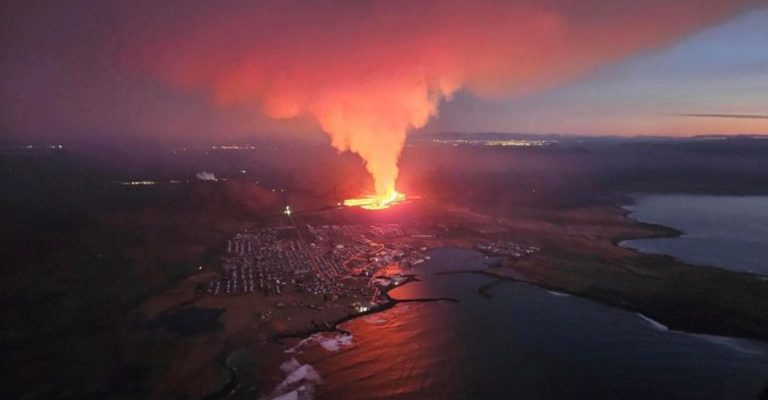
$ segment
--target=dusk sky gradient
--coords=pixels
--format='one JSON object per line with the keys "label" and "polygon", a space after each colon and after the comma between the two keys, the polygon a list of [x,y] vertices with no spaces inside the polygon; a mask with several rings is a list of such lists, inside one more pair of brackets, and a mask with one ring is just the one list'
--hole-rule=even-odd
{"label": "dusk sky gradient", "polygon": [[[321,2],[309,7],[302,2],[263,2],[260,12],[243,12],[243,2],[111,2],[19,1],[3,2],[0,72],[0,136],[13,141],[65,142],[110,137],[178,141],[227,139],[262,134],[296,134],[338,131],[331,139],[336,148],[365,151],[345,129],[357,129],[383,110],[392,113],[385,118],[387,129],[432,132],[469,132],[488,131],[608,135],[768,134],[768,75],[768,10],[761,1],[548,1],[490,2],[471,8],[460,2],[423,2],[417,7],[404,2]],[[352,105],[359,108],[352,124],[329,117]],[[411,85],[409,73],[419,70],[418,84]],[[396,102],[404,96],[413,96],[409,106]]]}
{"label": "dusk sky gradient", "polygon": [[[533,133],[560,133],[622,135],[688,135],[711,134],[768,134],[768,120],[759,117],[768,114],[768,8],[762,7],[707,28],[667,47],[634,56],[615,65],[605,67],[578,81],[523,98],[485,99],[463,94],[443,106],[440,119],[427,128],[436,131],[446,130],[469,131],[513,131]],[[752,115],[758,117],[736,120],[725,115]],[[683,114],[708,114],[714,117],[687,118]]]}

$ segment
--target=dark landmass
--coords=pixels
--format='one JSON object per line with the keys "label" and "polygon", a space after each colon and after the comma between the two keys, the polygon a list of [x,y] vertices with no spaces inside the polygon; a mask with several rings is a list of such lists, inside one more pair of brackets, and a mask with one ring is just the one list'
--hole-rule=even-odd
{"label": "dark landmass", "polygon": [[223,328],[220,318],[225,310],[218,308],[206,309],[194,307],[189,307],[170,313],[165,313],[153,319],[140,322],[140,326],[145,329],[163,329],[173,334],[180,336],[191,336],[211,333],[219,330]]}
{"label": "dark landmass", "polygon": [[[579,211],[570,223],[561,223],[556,226],[556,233],[549,237],[544,237],[547,227],[542,226],[534,232],[525,230],[515,232],[515,236],[537,237],[543,250],[523,260],[506,260],[487,270],[492,275],[520,280],[555,290],[588,298],[626,309],[640,312],[677,330],[768,340],[768,317],[763,307],[768,306],[768,280],[761,276],[730,271],[719,268],[692,266],[667,256],[643,254],[617,246],[617,242],[631,238],[665,237],[677,235],[676,231],[648,224],[639,224],[627,218],[620,208],[598,208]],[[584,221],[579,214],[590,217]]]}
{"label": "dark landmass", "polygon": [[[0,341],[7,366],[3,398],[198,398],[230,388],[232,371],[222,367],[226,355],[247,345],[258,364],[247,379],[254,387],[267,388],[280,377],[274,373],[285,348],[268,340],[275,335],[308,332],[355,315],[345,303],[320,309],[276,306],[280,300],[255,294],[216,297],[198,293],[198,286],[216,276],[227,239],[246,228],[270,226],[279,221],[284,204],[291,203],[304,224],[343,223],[357,224],[388,222],[432,227],[439,234],[428,246],[472,247],[487,240],[509,240],[541,249],[529,257],[505,260],[485,272],[498,277],[520,280],[640,312],[675,329],[768,340],[768,284],[764,277],[690,265],[665,256],[640,254],[616,245],[622,239],[676,235],[675,230],[631,221],[621,207],[636,193],[768,194],[768,140],[756,138],[710,139],[594,139],[553,137],[554,143],[544,147],[444,146],[417,141],[404,151],[400,190],[423,199],[380,214],[335,209],[336,201],[362,193],[370,183],[359,161],[313,143],[267,143],[241,151],[213,150],[209,147],[152,148],[134,152],[129,145],[117,152],[77,147],[37,152],[17,150],[0,153],[0,221],[0,253],[4,262],[0,296],[4,318]],[[196,172],[214,171],[219,181],[197,181]],[[195,309],[216,311],[199,320],[186,314]],[[270,321],[263,321],[256,312],[276,309]],[[152,185],[122,185],[133,181],[153,181]],[[148,330],[147,320],[160,324]]]}

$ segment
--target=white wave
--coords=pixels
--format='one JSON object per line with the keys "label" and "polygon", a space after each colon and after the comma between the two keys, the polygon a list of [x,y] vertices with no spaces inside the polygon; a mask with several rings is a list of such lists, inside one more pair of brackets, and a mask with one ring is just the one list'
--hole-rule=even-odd
{"label": "white wave", "polygon": [[285,374],[289,374],[299,368],[301,365],[296,358],[292,358],[285,362],[281,364],[280,368]]}
{"label": "white wave", "polygon": [[304,345],[311,343],[314,341],[314,335],[311,336],[306,338],[305,338],[300,341],[294,346],[290,348],[285,350],[286,355],[287,354],[296,354],[301,353],[301,350]]}
{"label": "white wave", "polygon": [[644,315],[640,313],[636,313],[638,316],[647,322],[654,328],[657,330],[662,331],[669,331],[669,328],[665,325]]}
{"label": "white wave", "polygon": [[763,355],[768,353],[768,349],[764,344],[745,339],[737,338],[733,337],[691,333],[682,331],[676,331],[670,330],[667,326],[640,313],[635,313],[640,317],[651,325],[651,326],[660,331],[669,332],[692,336],[709,342],[727,347],[731,349],[745,354],[756,355]]}
{"label": "white wave", "polygon": [[548,291],[548,293],[554,296],[561,297],[570,297],[571,295],[567,293],[560,292],[554,291]]}
{"label": "white wave", "polygon": [[270,395],[262,398],[272,400],[309,400],[313,399],[315,390],[315,385],[322,383],[322,379],[319,373],[309,364],[300,364],[294,357],[281,365],[281,369],[287,374],[286,378],[274,389]]}
{"label": "white wave", "polygon": [[298,344],[297,342],[295,346],[285,349],[285,354],[297,354],[301,353],[301,347],[306,339],[302,339]]}
{"label": "white wave", "polygon": [[[322,383],[322,379],[319,373],[309,364],[302,364],[294,357],[292,357],[280,365],[281,371],[286,374],[285,379],[273,390],[271,394],[263,398],[270,400],[310,400],[314,397],[315,385]],[[350,334],[340,334],[316,333],[300,341],[294,346],[286,350],[285,353],[290,354],[300,354],[305,346],[317,344],[327,351],[337,351],[344,347],[352,345],[353,336]]]}
{"label": "white wave", "polygon": [[334,337],[323,340],[319,342],[324,349],[328,351],[338,351],[340,348],[348,346],[352,344],[352,334],[346,334],[344,335],[338,335]]}
{"label": "white wave", "polygon": [[742,353],[753,355],[762,355],[766,353],[765,346],[749,340],[731,337],[713,335],[703,334],[692,334],[690,335],[704,340],[713,343],[724,346]]}
{"label": "white wave", "polygon": [[312,400],[314,396],[314,387],[311,385],[302,385],[296,389],[289,392],[281,395],[270,400]]}
{"label": "white wave", "polygon": [[277,390],[284,393],[291,388],[308,384],[314,384],[321,383],[322,380],[318,372],[309,364],[303,364],[287,375],[287,377],[277,386]]}
{"label": "white wave", "polygon": [[325,350],[334,352],[339,350],[343,347],[350,346],[353,342],[353,335],[349,334],[341,334],[330,335],[326,333],[316,333],[300,341],[299,343],[285,351],[286,354],[300,354],[307,345],[318,344]]}

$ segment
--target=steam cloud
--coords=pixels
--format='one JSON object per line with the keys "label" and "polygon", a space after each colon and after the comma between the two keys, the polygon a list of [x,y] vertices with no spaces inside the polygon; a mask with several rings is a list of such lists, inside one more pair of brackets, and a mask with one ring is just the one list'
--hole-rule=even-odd
{"label": "steam cloud", "polygon": [[424,126],[438,111],[438,104],[462,88],[481,95],[517,94],[560,83],[637,52],[663,46],[748,6],[749,0],[665,0],[419,1],[287,1],[185,3],[183,13],[175,3],[146,4],[126,11],[134,16],[126,58],[135,66],[185,90],[208,93],[217,104],[253,107],[275,118],[312,117],[329,136],[335,149],[359,154],[373,178],[377,195],[392,193],[398,174],[398,161],[408,131]]}
{"label": "steam cloud", "polygon": [[196,174],[196,178],[199,180],[206,181],[218,181],[214,173],[210,172],[203,171]]}

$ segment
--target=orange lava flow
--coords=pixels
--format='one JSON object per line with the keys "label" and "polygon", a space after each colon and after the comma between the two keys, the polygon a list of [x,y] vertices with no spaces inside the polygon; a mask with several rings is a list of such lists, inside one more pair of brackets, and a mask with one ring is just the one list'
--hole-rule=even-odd
{"label": "orange lava flow", "polygon": [[394,190],[391,190],[387,195],[369,195],[358,198],[348,199],[344,201],[344,205],[350,207],[359,207],[368,210],[381,210],[386,209],[397,203],[404,201],[407,197],[405,195]]}

